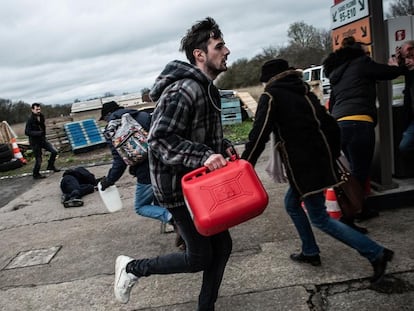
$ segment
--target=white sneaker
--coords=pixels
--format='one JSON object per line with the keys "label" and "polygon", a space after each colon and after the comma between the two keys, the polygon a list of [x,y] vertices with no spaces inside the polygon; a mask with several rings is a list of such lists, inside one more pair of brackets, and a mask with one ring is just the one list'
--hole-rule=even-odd
{"label": "white sneaker", "polygon": [[130,293],[132,288],[138,280],[138,277],[130,273],[126,272],[126,265],[134,259],[125,255],[121,255],[117,257],[115,265],[115,270],[114,293],[117,301],[125,304],[129,301]]}

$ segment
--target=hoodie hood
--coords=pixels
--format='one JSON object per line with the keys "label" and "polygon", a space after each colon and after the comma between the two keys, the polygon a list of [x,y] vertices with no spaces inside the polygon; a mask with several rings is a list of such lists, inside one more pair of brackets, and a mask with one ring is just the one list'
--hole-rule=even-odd
{"label": "hoodie hood", "polygon": [[358,58],[362,61],[365,61],[370,59],[365,53],[362,49],[358,49],[350,47],[345,47],[338,50],[334,52],[329,54],[329,55],[323,62],[324,70],[326,75],[330,80],[331,84],[335,84],[341,78],[343,73],[351,62]]}
{"label": "hoodie hood", "polygon": [[309,87],[306,82],[302,81],[302,73],[296,70],[292,69],[283,72],[273,77],[269,81],[266,85],[265,90],[267,91],[271,90],[275,88],[281,88],[296,93],[304,95],[308,93]]}
{"label": "hoodie hood", "polygon": [[191,79],[195,80],[202,85],[206,87],[212,82],[200,69],[193,65],[179,60],[174,60],[167,64],[165,68],[157,78],[150,92],[150,98],[154,101],[158,101],[162,94],[165,89],[177,81],[184,79]]}

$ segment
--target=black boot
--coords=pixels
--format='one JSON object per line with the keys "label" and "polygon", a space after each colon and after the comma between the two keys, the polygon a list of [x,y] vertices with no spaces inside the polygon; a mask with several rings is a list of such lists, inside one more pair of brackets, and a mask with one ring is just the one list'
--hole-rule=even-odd
{"label": "black boot", "polygon": [[43,179],[47,177],[43,175],[42,175],[39,173],[37,174],[33,174],[33,179]]}
{"label": "black boot", "polygon": [[84,203],[83,202],[81,199],[73,198],[72,198],[68,200],[63,203],[64,207],[66,208],[75,207],[79,207],[83,206]]}
{"label": "black boot", "polygon": [[362,221],[377,217],[379,216],[379,212],[375,209],[371,208],[368,208],[364,207],[360,213],[355,216],[357,217],[355,217],[358,221]]}
{"label": "black boot", "polygon": [[386,268],[388,261],[392,261],[394,254],[395,253],[391,250],[384,248],[384,250],[382,256],[378,259],[370,263],[372,265],[374,270],[374,274],[370,280],[372,284],[376,284],[380,282],[383,278],[385,274]]}
{"label": "black boot", "polygon": [[61,170],[57,168],[53,165],[48,165],[47,170],[50,170],[54,172],[60,172]]}
{"label": "black boot", "polygon": [[301,263],[307,263],[312,265],[313,266],[320,266],[321,264],[321,262],[319,254],[311,256],[304,255],[303,253],[298,253],[300,254],[291,254],[290,257],[292,260]]}

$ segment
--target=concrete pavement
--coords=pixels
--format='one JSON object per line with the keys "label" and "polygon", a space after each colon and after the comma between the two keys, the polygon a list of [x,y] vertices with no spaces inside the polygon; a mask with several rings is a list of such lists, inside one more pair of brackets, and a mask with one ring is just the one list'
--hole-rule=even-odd
{"label": "concrete pavement", "polygon": [[[31,184],[30,189],[0,209],[0,310],[181,310],[196,310],[196,303],[201,281],[201,273],[152,276],[140,279],[138,284],[132,290],[130,302],[126,305],[117,304],[112,291],[115,259],[120,253],[138,258],[154,256],[176,250],[174,246],[174,234],[160,234],[159,222],[136,215],[133,210],[135,179],[126,173],[118,183],[124,205],[123,210],[111,214],[106,211],[97,192],[84,197],[84,207],[66,209],[61,205],[59,183],[62,173],[54,173],[44,180],[24,182]],[[231,229],[234,245],[221,288],[216,310],[244,310],[248,311],[287,310],[383,310],[414,310],[414,208],[382,209],[380,217],[367,221],[362,224],[368,228],[370,236],[395,252],[394,260],[389,266],[384,284],[376,288],[371,288],[368,280],[372,273],[371,265],[353,250],[315,229],[315,233],[321,249],[322,267],[316,267],[294,263],[289,258],[289,254],[300,250],[300,243],[295,230],[283,207],[283,197],[287,185],[273,183],[263,171],[268,159],[265,153],[256,168],[270,196],[270,204],[261,216]],[[105,175],[110,166],[105,165],[88,168],[98,177]]]}

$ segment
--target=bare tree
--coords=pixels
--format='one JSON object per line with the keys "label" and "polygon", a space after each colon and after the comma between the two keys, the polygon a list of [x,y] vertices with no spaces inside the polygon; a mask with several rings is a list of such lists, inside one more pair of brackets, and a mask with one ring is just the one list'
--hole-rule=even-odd
{"label": "bare tree", "polygon": [[319,38],[321,45],[322,50],[327,54],[331,52],[333,47],[332,46],[332,41],[331,32],[330,30],[326,30],[322,29],[320,30],[319,31]]}
{"label": "bare tree", "polygon": [[389,13],[386,13],[386,17],[389,18],[397,17],[401,16],[414,15],[414,0],[396,0],[392,3],[390,3],[389,9]]}
{"label": "bare tree", "polygon": [[332,51],[331,30],[318,29],[301,21],[291,24],[288,29],[289,45],[278,47],[271,46],[263,48],[263,52],[249,60],[245,59],[240,59],[234,62],[225,73],[224,73],[216,80],[216,84],[219,88],[226,89],[245,87],[257,84],[260,76],[260,69],[264,62],[273,58],[283,58],[287,60],[291,66],[299,68],[305,68],[311,65],[317,65],[321,64],[323,59]]}
{"label": "bare tree", "polygon": [[303,22],[296,22],[291,24],[288,30],[288,36],[290,39],[290,43],[287,47],[280,49],[280,56],[289,60],[294,67],[305,68],[313,64],[320,64],[323,58],[327,56],[332,49],[332,42],[329,29],[328,31],[323,29],[318,30],[314,26],[306,24]]}
{"label": "bare tree", "polygon": [[317,30],[314,26],[306,24],[302,21],[300,22],[296,22],[290,25],[288,31],[288,36],[290,39],[290,44],[293,46],[297,46],[298,48],[302,48],[315,47],[319,45],[318,39],[319,35]]}

